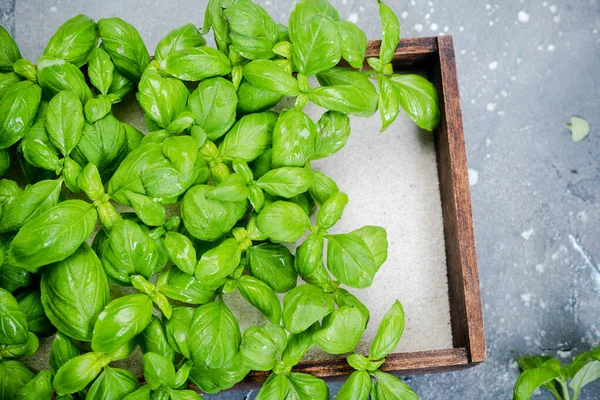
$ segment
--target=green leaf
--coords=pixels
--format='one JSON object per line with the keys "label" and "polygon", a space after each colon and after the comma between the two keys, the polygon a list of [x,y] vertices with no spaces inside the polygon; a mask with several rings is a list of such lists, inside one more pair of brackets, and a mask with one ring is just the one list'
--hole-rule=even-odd
{"label": "green leaf", "polygon": [[317,133],[316,124],[301,110],[289,110],[281,114],[275,125],[273,132],[273,142],[272,165],[275,168],[284,166],[297,167],[303,167],[315,152]]}
{"label": "green leaf", "polygon": [[[12,71],[7,73],[0,73],[0,98],[4,97],[4,93],[14,85],[22,80],[21,76]],[[2,29],[5,28],[0,28],[0,37],[2,34]]]}
{"label": "green leaf", "polygon": [[310,225],[309,218],[302,208],[294,203],[283,201],[277,201],[264,207],[258,216],[257,222],[259,229],[267,235],[273,242],[293,242],[299,239],[306,231]]}
{"label": "green leaf", "polygon": [[327,265],[332,274],[342,283],[351,287],[360,288],[364,288],[370,286],[377,270],[372,254],[362,239],[350,234],[327,235],[328,242],[327,251]]}
{"label": "green leaf", "polygon": [[164,207],[161,203],[154,201],[148,197],[140,194],[129,191],[125,192],[125,193],[135,212],[143,223],[149,226],[159,226],[163,224],[166,218],[166,212]]}
{"label": "green leaf", "polygon": [[386,261],[388,253],[387,231],[383,228],[378,226],[365,226],[349,233],[361,239],[367,247],[372,255],[377,271],[381,266]]}
{"label": "green leaf", "polygon": [[342,49],[341,47],[342,56],[352,67],[358,69],[362,68],[364,62],[367,44],[367,38],[365,33],[354,23],[347,21],[338,21],[337,24],[340,34],[342,42]]}
{"label": "green leaf", "polygon": [[58,148],[65,157],[76,147],[81,137],[85,120],[83,114],[83,110],[81,102],[73,92],[69,91],[60,91],[49,103],[48,110],[46,116],[46,127],[50,141],[56,148]]}
{"label": "green leaf", "polygon": [[105,365],[104,370],[91,386],[86,396],[86,400],[118,400],[122,399],[129,394],[134,392],[141,386],[134,374],[127,370],[118,368],[112,368]]}
{"label": "green leaf", "polygon": [[396,119],[399,114],[400,97],[399,92],[395,89],[391,79],[379,73],[378,77],[379,95],[379,109],[382,122],[381,132],[385,131]]}
{"label": "green leaf", "polygon": [[171,318],[165,321],[165,334],[170,347],[186,358],[191,358],[190,351],[188,345],[188,338],[194,315],[194,309],[189,307],[181,306],[174,306],[172,310],[172,314]]}
{"label": "green leaf", "polygon": [[299,333],[290,335],[285,349],[282,355],[282,362],[290,369],[299,363],[308,351],[314,344],[313,335],[319,328],[319,324],[317,323]]}
{"label": "green leaf", "polygon": [[570,124],[565,124],[566,127],[571,131],[572,137],[573,142],[578,142],[582,140],[587,137],[590,132],[590,126],[588,121],[580,117],[576,116],[572,116],[570,120]]}
{"label": "green leaf", "polygon": [[317,214],[316,223],[322,229],[330,229],[342,216],[342,214],[348,202],[348,196],[344,193],[338,191],[330,196],[328,200],[322,205]]}
{"label": "green leaf", "polygon": [[99,259],[91,248],[84,243],[74,254],[64,260],[46,267],[42,274],[41,287],[42,303],[49,319],[61,332],[72,338],[83,341],[91,341],[93,328],[98,316],[110,300],[110,293],[107,279]]}
{"label": "green leaf", "polygon": [[112,105],[111,101],[107,98],[95,98],[87,101],[87,102],[84,106],[84,110],[85,120],[90,124],[95,122],[106,116],[111,110]]}
{"label": "green leaf", "polygon": [[270,16],[263,8],[251,1],[235,2],[222,11],[228,23],[228,37],[235,48],[243,57],[252,60],[265,58],[266,59],[273,57],[272,47],[278,42],[278,29],[276,24]]}
{"label": "green leaf", "polygon": [[166,59],[173,53],[178,51],[196,47],[204,46],[206,42],[196,27],[192,24],[189,23],[172,30],[163,38],[159,42],[154,53],[154,57],[159,63],[163,64]]}
{"label": "green leaf", "polygon": [[69,90],[76,94],[83,104],[93,97],[90,89],[81,70],[67,61],[57,58],[47,56],[43,56],[38,59],[38,83],[44,90],[45,96],[51,97],[55,96],[58,92],[65,90]]}
{"label": "green leaf", "polygon": [[296,250],[295,261],[294,266],[296,271],[304,278],[313,275],[318,268],[323,268],[323,258],[324,240],[322,235],[314,233],[311,233],[301,245]]}
{"label": "green leaf", "polygon": [[432,131],[439,126],[441,119],[441,115],[439,107],[439,102],[438,93],[434,85],[425,78],[419,75],[411,74],[406,74],[402,75],[394,74],[389,79],[391,80],[399,94],[399,103],[409,116],[419,127],[428,131]]}
{"label": "green leaf", "polygon": [[287,338],[287,334],[280,325],[268,324],[267,325],[250,327],[244,332],[240,351],[242,357],[247,366],[256,371],[270,371],[274,366],[276,360],[282,353],[286,346]]}
{"label": "green leaf", "polygon": [[365,329],[365,321],[362,313],[359,309],[347,306],[341,306],[325,317],[323,321],[321,329],[315,333],[314,337],[315,343],[318,347],[330,354],[342,354],[352,351],[358,343]]}
{"label": "green leaf", "polygon": [[[153,393],[153,391],[146,385],[144,385],[140,387],[140,388],[124,397],[123,400],[150,400]],[[161,400],[165,399],[164,398],[164,397],[160,399]]]}
{"label": "green leaf", "polygon": [[[32,284],[32,274],[25,270],[19,267],[13,266],[9,264],[4,264],[0,270],[0,287],[9,291],[12,292],[20,288],[26,287]],[[0,250],[5,253],[5,249],[2,247]]]}
{"label": "green leaf", "polygon": [[213,369],[202,366],[193,366],[190,371],[189,380],[196,385],[202,392],[213,394],[233,387],[236,383],[241,382],[250,370],[245,364],[238,352],[228,363],[219,368]]}
{"label": "green leaf", "polygon": [[[20,361],[11,360],[0,361],[0,398],[11,399],[21,387],[34,378],[34,374],[30,371],[26,365]],[[3,42],[0,34],[0,54],[1,54]]]}
{"label": "green leaf", "polygon": [[247,162],[253,161],[263,153],[272,143],[274,132],[278,118],[277,113],[269,112],[256,113],[247,115],[237,121],[225,136],[223,141],[219,146],[219,154],[224,160],[229,161],[240,158]]}
{"label": "green leaf", "polygon": [[165,247],[169,255],[169,259],[182,271],[188,274],[193,274],[194,272],[197,261],[196,252],[190,239],[180,233],[174,232],[167,232],[164,239]]}
{"label": "green leaf", "polygon": [[99,315],[93,329],[92,348],[95,351],[109,352],[115,350],[128,342],[137,335],[142,332],[151,321],[153,308],[152,301],[149,296],[141,294],[130,294],[116,299],[110,302]]}
{"label": "green leaf", "polygon": [[36,335],[30,332],[29,332],[27,336],[27,340],[25,342],[16,344],[4,344],[0,345],[0,358],[16,358],[29,356],[34,354],[38,350],[39,346],[39,341]]}
{"label": "green leaf", "polygon": [[392,375],[379,371],[375,371],[371,373],[377,380],[377,384],[375,387],[375,392],[378,400],[390,400],[399,398],[409,400],[419,400],[419,398],[408,385],[404,384],[401,380]]}
{"label": "green leaf", "polygon": [[349,69],[336,67],[319,73],[317,76],[318,81],[321,86],[332,87],[344,87],[344,91],[349,91],[348,86],[355,87],[353,93],[360,94],[360,100],[364,115],[361,111],[361,115],[368,116],[372,115],[377,111],[378,95],[376,90],[368,76],[358,71],[349,70]]}
{"label": "green leaf", "polygon": [[244,78],[252,85],[263,90],[280,94],[286,96],[295,96],[299,95],[298,81],[291,75],[282,69],[274,61],[268,60],[254,60],[244,66]]}
{"label": "green leaf", "polygon": [[593,360],[584,365],[575,375],[572,379],[569,385],[574,391],[574,398],[577,398],[583,386],[584,386],[596,380],[600,379],[600,361],[596,360]]}
{"label": "green leaf", "polygon": [[0,70],[12,71],[13,65],[16,61],[22,58],[18,47],[15,41],[4,27],[0,25]]}
{"label": "green leaf", "polygon": [[283,97],[281,94],[265,90],[257,87],[251,84],[246,80],[242,80],[237,91],[237,111],[242,114],[246,114],[265,111],[270,109],[280,102]]}
{"label": "green leaf", "polygon": [[330,398],[329,393],[329,388],[323,380],[308,374],[293,372],[288,375],[288,377],[291,387],[288,393],[288,396],[302,400],[327,400]]}
{"label": "green leaf", "polygon": [[[293,61],[299,72],[308,77],[331,68],[338,64],[341,58],[341,49],[342,41],[335,21],[328,17],[321,15],[315,15],[299,23],[295,23],[294,28],[290,33],[291,41],[293,45]],[[290,18],[297,18],[294,13]]]}
{"label": "green leaf", "polygon": [[71,338],[59,331],[55,336],[52,343],[49,355],[49,363],[51,371],[55,374],[67,361],[80,355],[80,352],[73,342]]}
{"label": "green leaf", "polygon": [[265,243],[249,247],[246,252],[248,264],[252,275],[268,285],[277,293],[283,293],[287,292],[296,286],[297,278],[297,274],[293,267],[294,263],[294,258],[286,247],[276,244],[269,244]]}
{"label": "green leaf", "polygon": [[97,88],[103,95],[107,95],[113,81],[113,77],[114,65],[109,55],[101,46],[92,50],[89,57],[88,68],[88,75],[93,86]]}
{"label": "green leaf", "polygon": [[336,153],[344,147],[350,134],[350,122],[349,118],[346,114],[334,111],[326,111],[321,117],[317,123],[317,132],[316,151],[311,157],[311,159],[318,159],[327,157]]}
{"label": "green leaf", "polygon": [[[35,273],[41,266],[65,259],[76,251],[79,247],[91,234],[96,224],[97,214],[93,206],[81,200],[66,200],[31,219],[21,228],[11,243],[8,255],[10,263]],[[32,236],[37,240],[31,240]]]}
{"label": "green leaf", "polygon": [[241,335],[239,326],[235,318],[227,306],[221,300],[198,307],[195,312],[193,321],[188,339],[188,345],[191,351],[191,358],[194,364],[205,365],[210,368],[219,368],[224,366],[234,357],[238,350],[241,340]]}
{"label": "green leaf", "polygon": [[530,369],[544,367],[547,362],[550,361],[558,362],[559,361],[549,356],[522,356],[517,358],[518,363],[520,368],[524,371]]}
{"label": "green leaf", "polygon": [[24,58],[21,58],[14,63],[13,68],[14,72],[18,74],[22,77],[26,79],[35,83],[37,82],[37,70],[35,65],[30,61]]}
{"label": "green leaf", "polygon": [[405,316],[403,308],[400,302],[397,299],[396,301],[384,316],[380,324],[369,351],[369,360],[379,360],[385,357],[395,349],[403,333],[405,322]]}
{"label": "green leaf", "polygon": [[47,145],[41,140],[24,139],[21,143],[24,159],[34,166],[48,170],[55,171],[59,166],[59,159],[56,153]]}
{"label": "green leaf", "polygon": [[382,26],[382,39],[380,51],[380,59],[384,64],[389,63],[392,61],[400,36],[400,28],[398,19],[390,7],[386,5],[380,0],[378,0],[380,17]]}
{"label": "green leaf", "polygon": [[110,56],[116,68],[131,81],[136,82],[140,80],[142,73],[150,61],[149,54],[147,49],[138,31],[130,24],[119,18],[102,18],[97,23],[103,46]]}
{"label": "green leaf", "polygon": [[346,359],[349,365],[355,369],[361,371],[365,370],[370,372],[378,370],[384,362],[384,359],[377,361],[373,361],[359,354],[354,353]]}
{"label": "green leaf", "polygon": [[[281,307],[279,299],[271,287],[262,281],[249,275],[243,275],[238,280],[238,288],[243,297],[263,314],[268,320],[274,324],[278,324],[281,318]],[[271,368],[266,369],[270,370]]]}
{"label": "green leaf", "polygon": [[332,312],[334,305],[331,296],[315,286],[308,284],[304,284],[293,289],[285,295],[283,305],[282,321],[285,329],[292,333],[298,333],[304,331],[313,324]]}
{"label": "green leaf", "polygon": [[371,387],[371,379],[369,373],[365,371],[355,371],[350,375],[345,383],[341,387],[335,399],[344,400],[368,400],[369,394]]}
{"label": "green leaf", "polygon": [[370,318],[370,313],[367,307],[357,298],[345,289],[340,287],[339,287],[332,293],[334,301],[339,307],[346,306],[353,307],[357,309],[361,312],[365,326],[368,322]]}
{"label": "green leaf", "polygon": [[288,376],[272,373],[267,379],[264,383],[259,392],[255,400],[273,400],[288,399],[288,393],[292,384],[290,382],[287,377]]}
{"label": "green leaf", "polygon": [[191,274],[181,271],[177,268],[169,268],[161,274],[157,283],[160,292],[172,299],[190,304],[204,304],[213,300],[215,296],[215,292],[211,289],[207,288]]}
{"label": "green leaf", "polygon": [[211,287],[217,288],[225,283],[227,277],[234,272],[240,262],[241,253],[236,239],[230,238],[213,248],[204,253],[196,265],[195,274],[196,279],[204,285]]}
{"label": "green leaf", "polygon": [[26,342],[28,338],[28,328],[26,316],[20,308],[19,304],[12,294],[4,289],[0,288],[0,344],[20,344]]}
{"label": "green leaf", "polygon": [[32,124],[40,102],[42,92],[39,86],[29,81],[22,81],[11,86],[4,94],[0,100],[0,148],[6,148],[14,144],[24,136]]}
{"label": "green leaf", "polygon": [[313,183],[313,174],[311,170],[306,168],[290,167],[281,167],[268,172],[257,181],[257,185],[271,195],[286,198],[291,198],[299,194],[306,192]]}
{"label": "green leaf", "polygon": [[213,141],[224,135],[233,125],[236,120],[236,109],[238,100],[236,94],[236,90],[233,84],[229,81],[221,77],[217,77],[203,80],[189,97],[189,109],[194,115],[194,122],[205,131],[208,139]]}
{"label": "green leaf", "polygon": [[231,201],[234,202],[241,202],[246,200],[249,196],[249,191],[246,180],[244,177],[236,173],[233,173],[223,180],[205,195],[209,198],[227,202]]}
{"label": "green leaf", "polygon": [[197,81],[216,76],[225,76],[231,72],[231,65],[229,60],[224,54],[217,50],[209,47],[198,47],[181,50],[172,53],[166,58],[165,65],[165,69],[167,73],[182,80],[189,81]]}
{"label": "green leaf", "polygon": [[150,352],[143,355],[143,362],[144,376],[146,379],[148,385],[152,390],[156,390],[161,386],[172,387],[175,380],[175,369],[172,362],[168,359],[158,354]]}
{"label": "green leaf", "polygon": [[134,89],[135,84],[131,81],[117,69],[114,69],[112,82],[109,88],[109,96],[114,99],[113,101],[117,102],[122,100],[126,95]]}
{"label": "green leaf", "polygon": [[52,385],[52,373],[47,370],[42,370],[32,379],[23,385],[17,392],[14,397],[15,400],[42,399],[51,400],[54,392]]}
{"label": "green leaf", "polygon": [[34,334],[46,337],[51,335],[57,330],[48,319],[44,310],[41,299],[40,290],[30,289],[28,290],[22,291],[15,297],[19,304],[20,309],[22,310],[26,317],[28,330]]}
{"label": "green leaf", "polygon": [[313,185],[309,188],[309,192],[314,200],[316,204],[320,206],[328,200],[330,196],[339,191],[337,184],[330,178],[321,172],[319,171],[313,171],[314,179]]}
{"label": "green leaf", "polygon": [[75,393],[83,389],[96,378],[101,371],[103,367],[107,365],[110,361],[103,352],[89,352],[73,358],[60,367],[55,376],[53,382],[53,386],[58,396]]}
{"label": "green leaf", "polygon": [[155,353],[173,362],[175,353],[173,349],[169,344],[166,337],[165,330],[161,322],[157,317],[153,316],[151,321],[140,335],[139,338],[140,347],[143,353],[147,353],[150,352]]}
{"label": "green leaf", "polygon": [[55,34],[51,37],[45,50],[44,55],[63,59],[74,64],[79,68],[86,63],[91,52],[98,45],[98,31],[95,22],[90,18],[84,15],[80,14],[67,21],[59,27]]}
{"label": "green leaf", "polygon": [[524,371],[519,377],[514,387],[513,400],[529,400],[535,391],[541,386],[549,383],[560,376],[559,372],[550,369],[542,368],[535,368]]}

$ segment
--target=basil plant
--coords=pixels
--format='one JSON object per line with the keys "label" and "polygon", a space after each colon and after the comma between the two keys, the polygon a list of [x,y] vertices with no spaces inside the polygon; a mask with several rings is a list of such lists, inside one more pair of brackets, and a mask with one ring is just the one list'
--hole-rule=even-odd
{"label": "basil plant", "polygon": [[[416,399],[414,392],[397,378],[380,370],[385,357],[395,349],[404,327],[404,311],[398,301],[384,317],[367,356],[354,352],[369,322],[371,313],[352,292],[370,286],[387,258],[388,244],[384,227],[366,226],[343,234],[332,231],[350,200],[331,178],[311,167],[311,162],[340,152],[350,135],[350,118],[381,114],[383,131],[395,120],[401,107],[420,128],[432,131],[441,121],[435,86],[419,75],[395,73],[391,64],[399,38],[399,23],[391,8],[378,1],[384,34],[379,57],[365,60],[367,41],[364,32],[352,22],[343,21],[327,0],[298,1],[285,25],[276,23],[264,9],[250,0],[209,0],[202,27],[189,23],[167,33],[151,54],[135,27],[119,18],[92,19],[80,14],[65,22],[49,40],[43,55],[35,62],[23,58],[14,39],[0,26],[0,179],[0,215],[0,399],[200,399],[200,393],[214,393],[231,388],[254,370],[269,373],[258,399],[329,399],[329,389],[322,379],[294,370],[313,346],[333,355],[344,355],[355,370],[338,394],[339,399]],[[261,324],[241,330],[231,298],[235,292],[263,316]],[[119,120],[118,103],[137,101],[145,116],[145,133]],[[137,355],[142,351],[143,379],[115,363]],[[326,111],[315,121],[304,110],[310,101]],[[50,360],[46,370],[31,369],[27,362],[33,358]],[[39,353],[40,341],[51,343],[49,355]],[[205,36],[212,31],[217,47],[207,47]]]}

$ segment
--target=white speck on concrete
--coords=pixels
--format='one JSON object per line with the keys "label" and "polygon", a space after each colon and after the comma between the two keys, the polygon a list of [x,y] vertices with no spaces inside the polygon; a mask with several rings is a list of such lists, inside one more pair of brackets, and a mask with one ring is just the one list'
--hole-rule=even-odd
{"label": "white speck on concrete", "polygon": [[496,107],[496,103],[488,103],[486,107],[488,111],[492,112],[493,111],[494,111]]}
{"label": "white speck on concrete", "polygon": [[360,12],[364,12],[365,11],[365,7],[364,6],[360,6],[359,9]]}
{"label": "white speck on concrete", "polygon": [[464,27],[462,26],[460,26],[459,29],[460,32],[464,31]]}
{"label": "white speck on concrete", "polygon": [[486,147],[489,147],[492,143],[492,141],[488,138],[486,138]]}
{"label": "white speck on concrete", "polygon": [[423,28],[423,25],[421,24],[415,24],[415,26],[413,27],[417,32],[421,32]]}
{"label": "white speck on concrete", "polygon": [[558,10],[557,6],[555,5],[551,5],[550,8],[551,13],[555,14]]}
{"label": "white speck on concrete", "polygon": [[449,31],[449,27],[448,26],[444,26],[443,30],[444,32],[448,32]]}
{"label": "white speck on concrete", "polygon": [[560,358],[567,358],[571,357],[571,351],[567,351],[559,350],[558,349],[557,354]]}
{"label": "white speck on concrete", "polygon": [[501,110],[500,112],[499,110],[497,114],[500,116],[501,116],[505,115],[505,111]]}
{"label": "white speck on concrete", "polygon": [[522,293],[520,297],[524,302],[526,306],[529,306],[532,296],[532,294],[530,293]]}
{"label": "white speck on concrete", "polygon": [[533,234],[535,229],[531,228],[527,230],[522,232],[521,235],[522,238],[528,241]]}
{"label": "white speck on concrete", "polygon": [[496,70],[498,65],[498,62],[497,61],[493,61],[489,63],[489,69],[492,70]]}
{"label": "white speck on concrete", "polygon": [[404,20],[405,19],[408,17],[408,13],[407,11],[403,11],[401,14],[401,16]]}
{"label": "white speck on concrete", "polygon": [[507,96],[508,98],[508,94],[505,90],[501,90],[500,95],[501,93],[501,96],[506,98]]}
{"label": "white speck on concrete", "polygon": [[553,44],[549,44],[547,47],[547,50],[551,52],[553,52],[555,50],[555,46]]}
{"label": "white speck on concrete", "polygon": [[351,13],[348,17],[348,21],[353,22],[351,23],[356,23],[358,20],[358,14],[356,13]]}
{"label": "white speck on concrete", "polygon": [[494,21],[492,20],[489,21],[489,26],[493,26],[494,25]]}
{"label": "white speck on concrete", "polygon": [[545,270],[545,266],[542,264],[537,264],[536,267],[536,271],[540,273],[543,273]]}
{"label": "white speck on concrete", "polygon": [[55,6],[51,6],[50,9],[51,12],[57,12],[57,7]]}
{"label": "white speck on concrete", "polygon": [[518,12],[518,20],[523,23],[527,23],[529,21],[530,17],[530,15],[524,11],[522,10]]}
{"label": "white speck on concrete", "polygon": [[560,16],[556,15],[553,17],[553,21],[556,23],[559,23],[560,21]]}
{"label": "white speck on concrete", "polygon": [[478,182],[479,177],[479,173],[477,170],[469,168],[468,170],[469,186],[475,186]]}
{"label": "white speck on concrete", "polygon": [[516,81],[517,79],[517,77],[513,75],[514,76],[510,76],[510,80],[512,81]]}
{"label": "white speck on concrete", "polygon": [[439,30],[438,29],[438,25],[436,23],[432,23],[430,26],[430,30],[435,31]]}
{"label": "white speck on concrete", "polygon": [[486,6],[485,6],[487,10],[491,10],[491,8],[492,8],[490,4],[486,4]]}
{"label": "white speck on concrete", "polygon": [[569,234],[569,239],[574,250],[578,252],[583,259],[585,263],[585,265],[594,269],[597,271],[600,271],[600,265],[595,265],[589,254],[588,254],[573,235]]}

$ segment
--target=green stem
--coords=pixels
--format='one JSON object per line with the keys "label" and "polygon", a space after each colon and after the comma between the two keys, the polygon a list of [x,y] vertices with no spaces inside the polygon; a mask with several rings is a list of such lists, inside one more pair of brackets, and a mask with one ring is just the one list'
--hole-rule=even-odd
{"label": "green stem", "polygon": [[560,383],[562,388],[564,400],[570,400],[570,394],[567,385],[565,381],[561,381]]}

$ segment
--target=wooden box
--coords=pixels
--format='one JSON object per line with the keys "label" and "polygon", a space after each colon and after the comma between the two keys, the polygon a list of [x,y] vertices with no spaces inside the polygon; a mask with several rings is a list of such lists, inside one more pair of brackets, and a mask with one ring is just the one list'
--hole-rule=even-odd
{"label": "wooden box", "polygon": [[[397,47],[393,61],[396,72],[422,70],[438,89],[442,114],[441,124],[434,134],[434,139],[441,199],[450,309],[450,322],[452,334],[452,347],[444,349],[390,354],[383,365],[382,370],[402,375],[454,370],[475,365],[485,360],[486,352],[476,254],[475,249],[465,145],[462,122],[453,40],[451,35],[425,38],[402,39]],[[294,370],[323,378],[342,379],[354,371],[342,358],[302,362]],[[240,386],[252,386],[268,378],[269,372],[252,372]],[[369,41],[366,57],[378,56],[380,41]]]}

